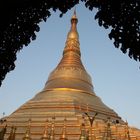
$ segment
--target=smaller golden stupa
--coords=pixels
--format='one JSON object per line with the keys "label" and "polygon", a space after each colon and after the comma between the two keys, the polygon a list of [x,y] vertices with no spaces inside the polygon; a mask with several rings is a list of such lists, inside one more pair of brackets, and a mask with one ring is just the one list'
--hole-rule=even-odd
{"label": "smaller golden stupa", "polygon": [[135,128],[129,127],[127,122],[124,122],[118,114],[103,103],[101,99],[95,94],[93,86],[90,75],[87,72],[81,60],[81,54],[80,49],[79,36],[77,30],[77,26],[78,20],[75,12],[71,19],[71,28],[67,36],[62,58],[60,62],[57,66],[51,73],[42,91],[38,93],[35,97],[28,101],[20,107],[14,112],[10,115],[0,120],[6,119],[7,120],[0,124],[0,140],[140,140],[140,130]]}

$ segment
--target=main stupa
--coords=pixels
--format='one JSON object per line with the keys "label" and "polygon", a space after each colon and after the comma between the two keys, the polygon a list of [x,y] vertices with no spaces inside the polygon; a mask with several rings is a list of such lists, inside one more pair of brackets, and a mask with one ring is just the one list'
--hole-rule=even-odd
{"label": "main stupa", "polygon": [[81,60],[81,54],[80,49],[79,36],[77,30],[77,24],[78,20],[76,16],[76,12],[75,11],[71,19],[71,28],[68,33],[62,58],[57,66],[51,73],[42,91],[38,93],[35,97],[28,101],[19,108],[9,116],[5,117],[6,121],[0,125],[0,130],[6,129],[6,133],[3,133],[4,137],[3,140],[49,140],[110,140],[115,140],[140,139],[140,131],[135,128],[130,128],[127,123],[122,120],[120,116],[113,110],[104,104],[100,98],[95,94],[93,85],[90,76],[87,72]]}

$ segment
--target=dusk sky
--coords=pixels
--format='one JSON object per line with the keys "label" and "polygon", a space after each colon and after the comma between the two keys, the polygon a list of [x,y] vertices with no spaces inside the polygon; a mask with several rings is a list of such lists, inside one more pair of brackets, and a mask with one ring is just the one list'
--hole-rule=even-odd
{"label": "dusk sky", "polygon": [[[90,75],[92,79],[93,84],[96,95],[100,97],[105,104],[111,108],[121,116],[123,120],[127,120],[130,126],[132,126],[140,128],[140,68],[140,63],[133,60],[129,58],[127,54],[123,54],[120,50],[115,48],[113,44],[113,40],[108,39],[108,34],[110,29],[106,30],[98,25],[98,21],[94,19],[94,12],[89,11],[85,6],[80,4],[76,8],[78,20],[78,24],[77,26],[79,34],[80,41],[80,45],[82,57],[82,61],[87,71]],[[52,70],[56,67],[60,60],[62,56],[63,49],[65,45],[67,34],[70,29],[70,20],[73,13],[74,9],[70,9],[62,18],[59,17],[60,11],[53,12],[50,18],[48,18],[47,22],[40,22],[40,31],[37,35],[37,39],[29,44],[29,46],[25,47],[18,53],[15,70],[7,74],[7,75],[0,89],[0,116],[1,118],[4,111],[5,115],[9,115],[17,109],[23,104],[29,100],[42,90],[47,80],[48,76]]]}

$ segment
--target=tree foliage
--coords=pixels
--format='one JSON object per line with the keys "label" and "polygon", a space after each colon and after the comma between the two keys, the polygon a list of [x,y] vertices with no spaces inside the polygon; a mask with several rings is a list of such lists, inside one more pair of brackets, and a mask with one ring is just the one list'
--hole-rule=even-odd
{"label": "tree foliage", "polygon": [[[0,25],[0,86],[4,77],[5,79],[6,74],[15,68],[16,55],[23,47],[28,45],[31,41],[36,39],[36,32],[39,32],[40,29],[38,24],[43,20],[46,21],[51,14],[50,10],[57,11],[57,10],[61,11],[60,17],[70,9],[80,2],[80,0],[22,0],[18,0],[10,1],[2,0],[0,7],[0,16],[1,20]],[[115,47],[120,48],[123,53],[128,53],[129,57],[135,59],[136,61],[140,61],[140,0],[81,0],[89,10],[93,11],[93,8],[97,8],[97,12],[94,19],[97,19],[100,26],[107,28],[111,27],[111,31],[109,35],[109,39],[114,39],[114,43]]]}

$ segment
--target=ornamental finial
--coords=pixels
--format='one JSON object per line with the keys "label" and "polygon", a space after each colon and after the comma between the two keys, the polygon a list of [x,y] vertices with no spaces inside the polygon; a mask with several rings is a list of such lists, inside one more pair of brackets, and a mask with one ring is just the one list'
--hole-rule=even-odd
{"label": "ornamental finial", "polygon": [[72,18],[73,19],[77,19],[76,12],[76,8],[75,6],[74,12]]}
{"label": "ornamental finial", "polygon": [[47,118],[45,125],[45,131],[44,129],[43,138],[42,136],[41,140],[48,140],[48,120]]}
{"label": "ornamental finial", "polygon": [[31,133],[30,135],[31,122],[31,118],[29,118],[28,122],[27,131],[26,129],[25,136],[24,135],[23,140],[31,140],[31,135],[30,137]]}
{"label": "ornamental finial", "polygon": [[80,56],[81,55],[79,45],[80,45],[79,40],[79,35],[77,31],[77,24],[78,20],[76,15],[76,11],[75,9],[72,17],[71,20],[71,27],[69,32],[68,33],[66,42],[65,47],[63,54],[68,53],[66,52],[70,53],[68,52],[74,52]]}
{"label": "ornamental finial", "polygon": [[55,140],[55,129],[54,131],[55,127],[55,116],[52,117],[51,128],[50,133],[49,140]]}
{"label": "ornamental finial", "polygon": [[66,116],[64,119],[63,129],[62,134],[59,140],[68,140],[66,137]]}
{"label": "ornamental finial", "polygon": [[15,137],[16,127],[13,126],[12,125],[10,134],[7,140],[15,140]]}

